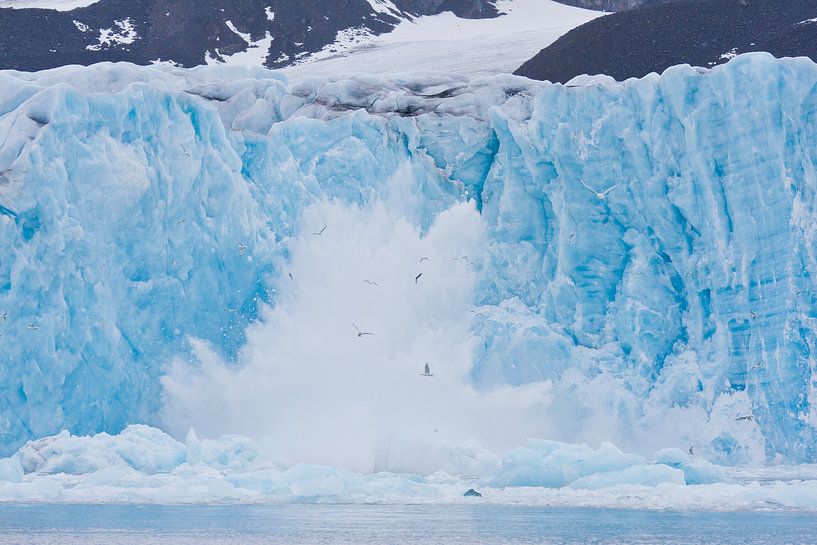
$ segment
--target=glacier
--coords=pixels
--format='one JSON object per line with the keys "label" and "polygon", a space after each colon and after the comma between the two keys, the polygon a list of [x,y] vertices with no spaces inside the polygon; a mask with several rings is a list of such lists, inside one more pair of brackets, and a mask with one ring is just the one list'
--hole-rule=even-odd
{"label": "glacier", "polygon": [[[208,439],[234,433],[271,441],[274,455],[359,476],[382,462],[382,442],[411,441],[421,456],[393,447],[383,469],[402,476],[444,469],[495,487],[552,484],[593,489],[623,481],[668,486],[737,486],[711,466],[686,467],[687,448],[718,464],[817,463],[815,380],[815,231],[817,67],[810,61],[750,53],[709,71],[677,66],[660,75],[618,83],[592,77],[561,86],[506,75],[472,79],[436,74],[368,78],[286,77],[263,69],[221,66],[188,70],[112,64],[0,75],[0,455],[24,456],[26,443],[69,430],[72,437],[121,432],[133,424],[148,424],[183,436],[192,425]],[[556,481],[524,466],[549,457],[546,444],[524,442],[528,436],[605,449],[604,440],[633,455],[611,454],[604,471]],[[151,436],[169,455],[158,467],[114,464],[151,475],[187,464],[176,439]],[[492,453],[452,465],[450,451],[432,446],[441,438],[461,443],[473,438]],[[12,493],[43,470],[3,460],[0,472]],[[355,312],[378,331],[367,345],[354,336]],[[436,375],[432,390],[418,373],[429,358]],[[321,489],[345,477],[303,477]],[[59,489],[45,476],[43,497]],[[487,468],[504,451],[502,470]],[[660,470],[646,466],[654,452]],[[376,293],[362,279],[380,281]],[[311,427],[322,432],[297,441]]]}

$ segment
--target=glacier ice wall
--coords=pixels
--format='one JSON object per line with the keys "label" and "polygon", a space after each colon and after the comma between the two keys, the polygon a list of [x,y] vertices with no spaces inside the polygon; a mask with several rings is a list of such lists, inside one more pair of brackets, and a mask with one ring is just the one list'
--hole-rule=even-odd
{"label": "glacier ice wall", "polygon": [[[817,68],[812,62],[753,54],[706,73],[685,67],[622,84],[550,85],[508,76],[471,81],[432,75],[399,77],[392,81],[307,79],[289,83],[265,70],[222,68],[183,70],[112,65],[0,75],[0,363],[0,444],[7,453],[25,441],[67,428],[76,433],[119,430],[133,422],[156,423],[163,402],[160,381],[172,359],[191,354],[190,338],[205,340],[227,360],[235,360],[261,307],[277,303],[304,211],[313,203],[335,201],[364,208],[387,198],[422,231],[454,203],[473,199],[485,225],[487,247],[475,281],[471,382],[481,390],[549,381],[553,384],[552,417],[564,421],[559,440],[612,440],[625,447],[648,450],[694,444],[716,459],[738,462],[780,458],[814,462],[817,289],[815,239]],[[389,185],[398,173],[411,179],[397,194]]]}

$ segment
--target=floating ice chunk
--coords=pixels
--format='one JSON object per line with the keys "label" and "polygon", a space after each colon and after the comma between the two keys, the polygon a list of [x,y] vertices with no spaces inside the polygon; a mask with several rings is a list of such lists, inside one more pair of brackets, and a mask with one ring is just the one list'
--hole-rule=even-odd
{"label": "floating ice chunk", "polygon": [[327,477],[319,478],[297,482],[290,485],[289,487],[294,496],[298,496],[315,497],[338,496],[343,493],[345,485],[343,480],[336,476],[329,476]]}
{"label": "floating ice chunk", "polygon": [[[594,449],[587,446],[547,441],[531,441],[503,457],[503,463],[528,470],[527,480],[518,486],[508,485],[509,476],[505,467],[482,479],[438,473],[428,476],[390,473],[364,474],[327,466],[300,464],[287,468],[266,461],[264,448],[236,437],[197,440],[201,448],[201,463],[187,463],[187,447],[197,443],[191,433],[186,443],[176,442],[177,464],[170,469],[151,471],[160,464],[143,462],[166,448],[167,435],[149,429],[129,429],[119,436],[74,437],[67,434],[58,435],[39,450],[43,455],[55,457],[59,463],[41,460],[41,468],[92,468],[87,472],[39,472],[22,475],[21,454],[0,461],[0,501],[95,503],[102,502],[148,503],[185,502],[218,503],[242,501],[259,502],[423,503],[464,502],[463,491],[477,487],[490,502],[520,505],[564,505],[661,509],[817,509],[817,481],[796,479],[783,482],[775,479],[782,475],[757,468],[752,474],[754,480],[740,483],[717,482],[687,486],[684,470],[666,464],[685,463],[681,451],[666,451],[656,456],[666,463],[647,463],[640,457],[625,454],[610,444]],[[142,460],[138,470],[120,454],[129,452],[128,460]],[[245,463],[252,457],[245,452],[254,451],[254,462]],[[101,457],[95,465],[88,461],[95,456]],[[804,467],[798,475],[814,471]],[[23,450],[32,455],[30,443]],[[493,477],[497,484],[487,483]],[[145,451],[137,456],[135,450]]]}
{"label": "floating ice chunk", "polygon": [[253,441],[245,437],[234,435],[227,435],[215,440],[207,439],[201,440],[202,458],[207,465],[217,468],[234,471],[241,471],[250,469],[260,464],[273,464],[274,461],[265,456],[260,446]]}
{"label": "floating ice chunk", "polygon": [[0,481],[16,483],[22,482],[24,475],[23,468],[17,457],[12,457],[10,458],[0,459]]}
{"label": "floating ice chunk", "polygon": [[706,484],[720,482],[730,482],[723,468],[713,464],[704,459],[699,456],[692,456],[676,448],[672,448],[659,451],[655,455],[655,463],[664,465],[682,470],[684,475],[686,484]]}
{"label": "floating ice chunk", "polygon": [[633,485],[654,486],[667,483],[678,485],[685,484],[683,471],[660,464],[640,464],[617,471],[599,473],[580,478],[568,485],[572,488],[583,489],[602,489],[617,486]]}
{"label": "floating ice chunk", "polygon": [[116,466],[126,465],[136,470],[150,474],[162,471],[170,471],[185,460],[185,449],[184,445],[158,429],[140,425],[128,426],[119,436],[113,436],[103,433],[90,437],[73,436],[66,431],[54,436],[27,443],[18,451],[17,456],[26,473],[48,473],[85,474]]}
{"label": "floating ice chunk", "polygon": [[604,442],[595,450],[585,445],[569,444],[551,441],[529,439],[526,447],[518,447],[502,457],[501,468],[496,475],[485,480],[492,486],[536,486],[556,488],[564,486],[590,475],[615,471],[644,463],[645,459],[639,455],[624,453],[610,443]]}
{"label": "floating ice chunk", "polygon": [[138,471],[126,464],[120,464],[108,467],[83,475],[83,484],[92,487],[139,487],[145,485],[146,477],[144,473]]}

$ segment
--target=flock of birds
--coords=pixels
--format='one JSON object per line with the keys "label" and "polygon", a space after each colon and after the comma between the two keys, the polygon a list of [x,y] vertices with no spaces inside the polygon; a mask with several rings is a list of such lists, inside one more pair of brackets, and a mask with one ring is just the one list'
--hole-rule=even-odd
{"label": "flock of birds", "polygon": [[[605,199],[607,195],[619,185],[617,184],[607,189],[603,192],[599,192],[589,186],[582,180],[580,180],[581,184],[596,195],[600,199]],[[356,323],[351,323],[354,329],[358,338],[362,338],[366,336],[374,336],[373,332],[361,330]],[[739,415],[735,417],[735,421],[740,422],[752,422],[755,418],[751,415]],[[429,363],[425,363],[423,371],[420,375],[426,377],[433,377]],[[454,258],[453,261],[459,262],[472,265],[468,255]],[[323,236],[329,225],[324,225],[319,231],[310,233],[315,236]],[[373,287],[377,287],[379,283],[365,278],[362,282]],[[413,278],[416,286],[424,273],[420,272]],[[764,363],[762,362],[752,367],[752,370],[765,367]],[[694,457],[694,446],[689,446],[688,453]],[[420,258],[419,263],[422,264],[430,259],[425,256]],[[752,319],[757,319],[757,315],[753,312],[751,312]],[[293,275],[289,272],[289,278],[293,280]]]}
{"label": "flock of birds", "polygon": [[[357,338],[362,338],[368,336],[375,336],[373,332],[361,330],[357,323],[351,323],[356,333]],[[430,365],[426,362],[420,375],[426,377],[435,377],[431,370]],[[471,262],[468,255],[453,258],[453,261],[471,265]],[[323,236],[329,226],[324,224],[321,229],[311,233],[314,236]],[[362,282],[372,287],[380,286],[377,282],[365,278]],[[418,285],[420,280],[424,273],[420,271],[414,278],[414,284]],[[420,264],[430,261],[430,257],[424,256],[419,259]],[[291,272],[287,274],[291,280],[294,278]]]}
{"label": "flock of birds", "polygon": [[[616,184],[602,191],[597,190],[580,179],[580,183],[600,200],[604,200],[610,192],[617,188],[619,184]],[[374,336],[373,332],[365,331],[361,330],[355,323],[352,323],[358,338],[362,338],[366,336]],[[735,421],[742,422],[752,422],[755,418],[751,415],[740,415],[735,417]],[[453,258],[454,261],[472,265],[468,255]],[[420,375],[427,377],[433,377],[429,364],[425,363],[423,371]],[[310,233],[315,236],[323,236],[329,226],[325,224],[319,231]],[[364,278],[363,283],[373,287],[380,286],[377,282]],[[239,255],[243,256],[248,248],[244,244],[239,244]],[[30,331],[38,331],[40,328],[33,322],[26,327]],[[8,311],[3,310],[0,314],[0,321],[6,321],[8,316]],[[414,278],[415,285],[418,285],[424,273],[420,272]],[[765,368],[765,364],[761,362],[752,367],[752,370],[761,369]],[[419,259],[420,264],[429,261],[429,258],[424,256]],[[688,450],[690,455],[694,455],[694,447],[690,446]],[[756,313],[751,312],[752,320],[757,319]],[[290,279],[295,279],[290,271],[288,275]],[[186,222],[186,220],[182,220],[178,223]]]}
{"label": "flock of birds", "polygon": [[[366,336],[374,336],[374,332],[365,331],[361,330],[354,322],[353,325],[357,338],[362,338]],[[427,377],[433,377],[429,364],[425,363],[423,371],[420,375]],[[466,255],[454,258],[455,261],[471,265],[470,257]],[[243,244],[239,244],[238,248],[239,256],[243,258],[248,248]],[[29,331],[39,331],[40,327],[35,322],[31,322],[26,329]],[[315,236],[323,236],[329,225],[324,225],[319,231],[310,233]],[[6,322],[8,316],[8,311],[4,310],[0,312],[0,321]],[[373,287],[377,287],[379,283],[365,278],[363,282],[368,285]],[[414,278],[415,285],[418,285],[423,273],[419,272]],[[421,264],[430,260],[428,257],[422,257],[419,261]],[[180,224],[187,223],[186,218],[177,222]],[[291,272],[287,274],[291,280],[295,280]],[[231,312],[236,312],[232,309]]]}

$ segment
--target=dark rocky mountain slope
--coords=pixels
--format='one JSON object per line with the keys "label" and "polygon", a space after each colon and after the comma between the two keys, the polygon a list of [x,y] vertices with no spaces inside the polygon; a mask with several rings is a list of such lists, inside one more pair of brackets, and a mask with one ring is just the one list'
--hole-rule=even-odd
{"label": "dark rocky mountain slope", "polygon": [[592,10],[612,12],[627,10],[643,6],[663,4],[677,0],[554,0],[560,3]]}
{"label": "dark rocky mountain slope", "polygon": [[678,0],[670,3],[620,12],[596,19],[569,32],[521,66],[515,73],[535,79],[565,82],[580,74],[605,74],[621,80],[631,77],[640,77],[652,72],[661,72],[672,65],[688,63],[695,66],[710,67],[724,63],[738,54],[753,51],[767,51],[778,57],[791,56],[808,56],[817,61],[817,0]]}
{"label": "dark rocky mountain slope", "polygon": [[375,34],[386,33],[403,19],[450,10],[462,17],[479,18],[497,16],[497,11],[490,0],[393,0],[397,10],[389,9],[387,3],[358,0],[305,1],[301,0],[102,0],[89,6],[64,12],[47,9],[0,9],[0,68],[32,71],[70,64],[90,64],[103,61],[128,61],[145,65],[155,60],[171,60],[185,67],[204,64],[208,57],[218,60],[251,47],[250,43],[259,42],[262,48],[270,48],[265,64],[269,67],[283,66],[333,43],[339,31],[348,29]]}

